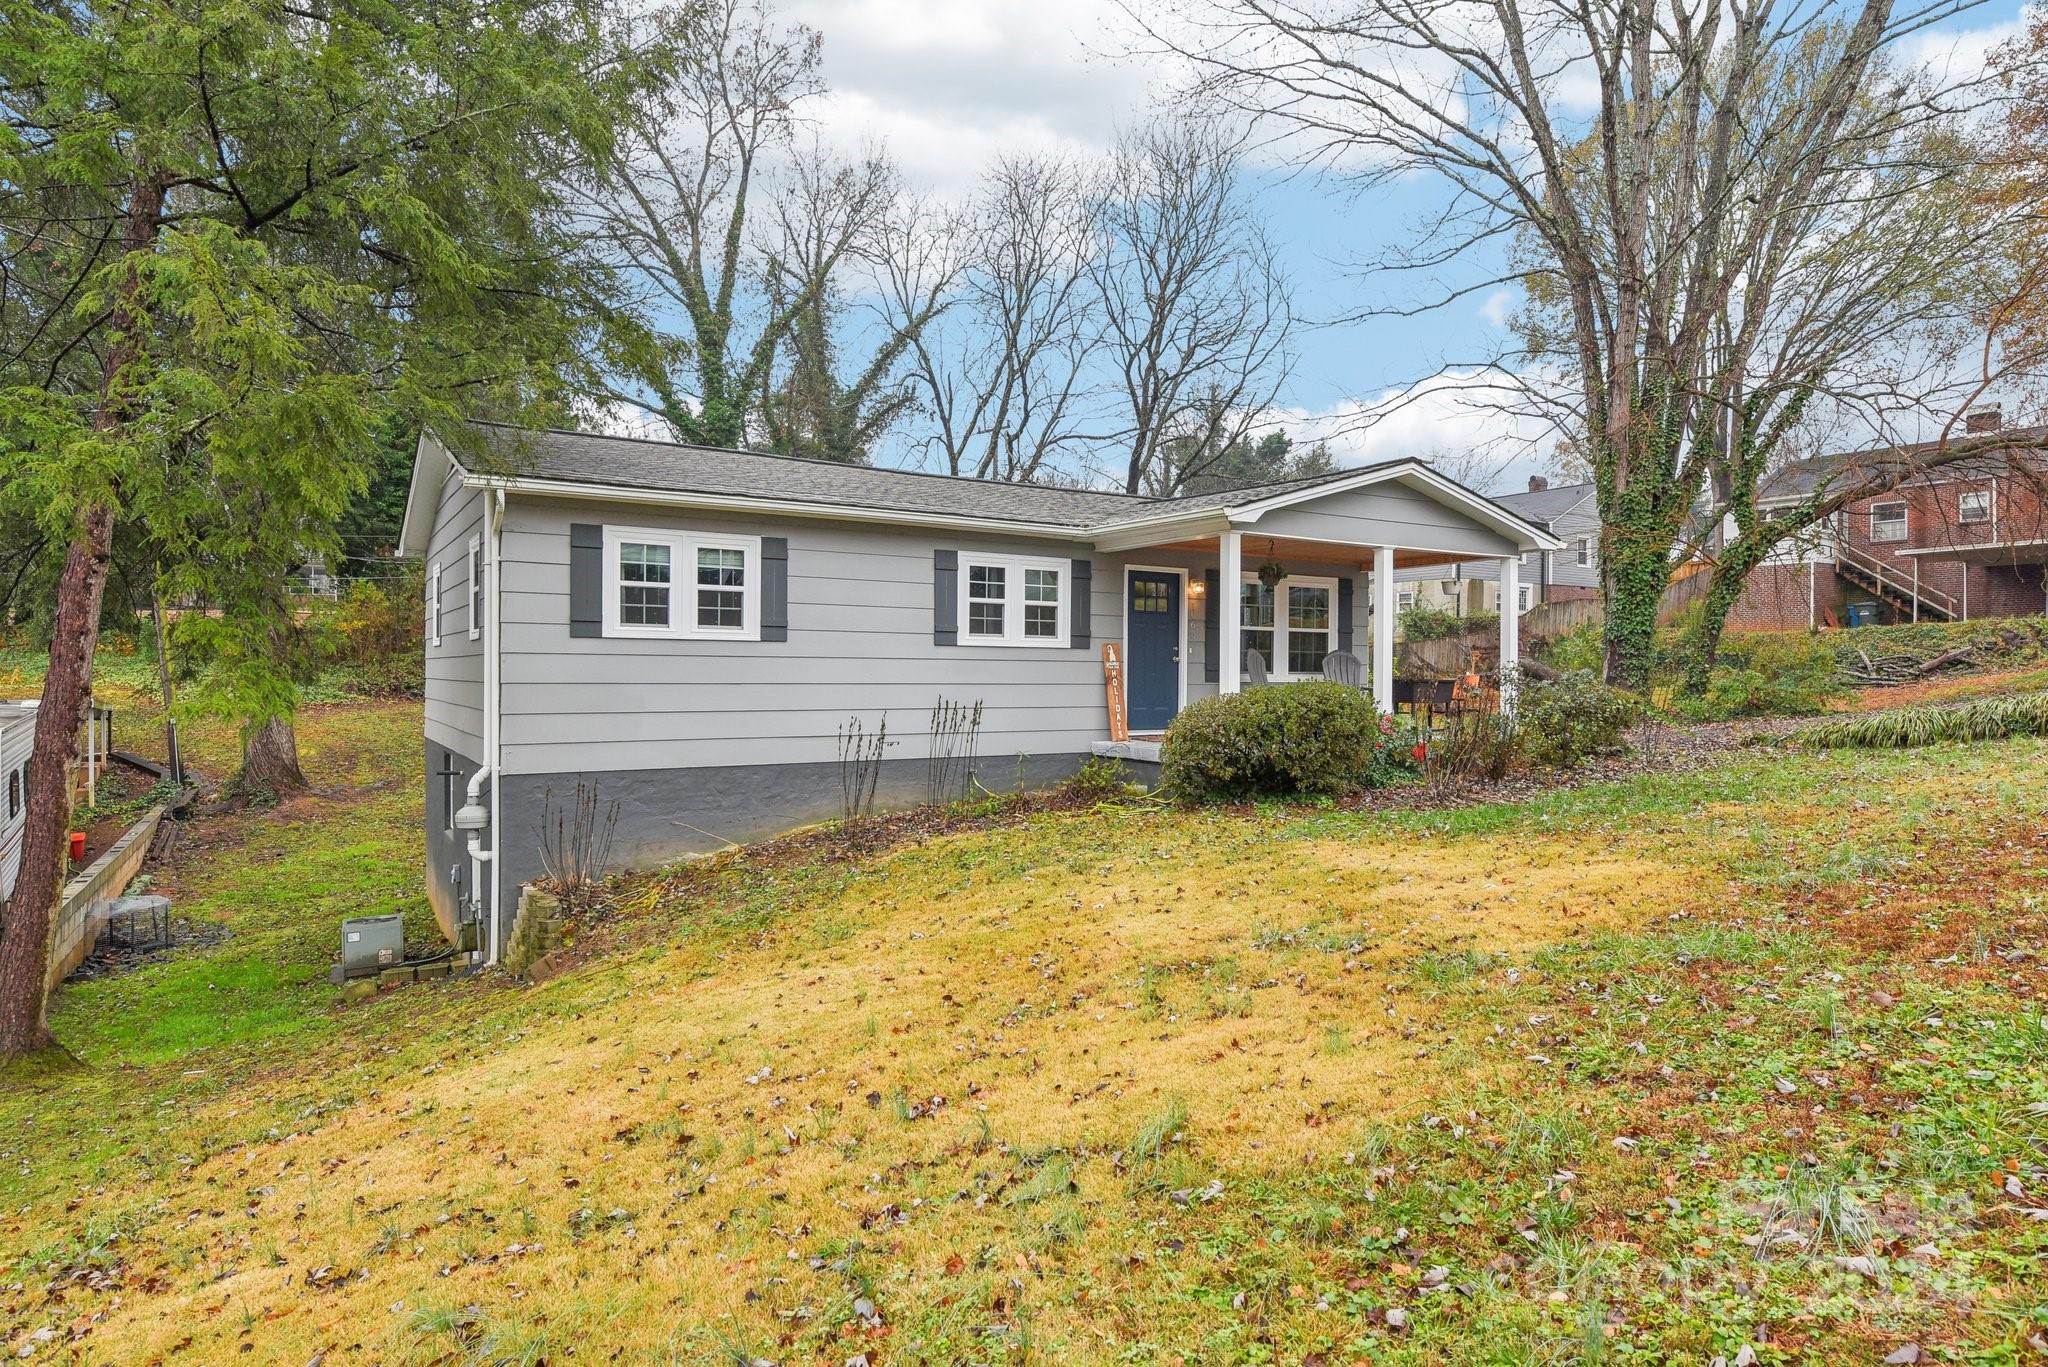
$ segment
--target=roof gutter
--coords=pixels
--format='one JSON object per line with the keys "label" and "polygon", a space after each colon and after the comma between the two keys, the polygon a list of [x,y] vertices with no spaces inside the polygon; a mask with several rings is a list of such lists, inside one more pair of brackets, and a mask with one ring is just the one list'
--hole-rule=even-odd
{"label": "roof gutter", "polygon": [[568,481],[464,473],[465,486],[543,497],[800,516],[843,521],[940,528],[967,528],[1072,541],[1093,541],[1090,528],[949,514],[933,514],[850,505],[825,504],[796,500],[584,484]]}

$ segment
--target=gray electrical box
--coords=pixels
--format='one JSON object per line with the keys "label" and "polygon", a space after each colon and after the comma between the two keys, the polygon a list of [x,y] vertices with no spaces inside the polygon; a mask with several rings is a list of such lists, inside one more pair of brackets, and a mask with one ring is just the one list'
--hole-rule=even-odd
{"label": "gray electrical box", "polygon": [[374,975],[386,968],[398,965],[404,960],[403,917],[399,913],[345,920],[342,926],[342,958],[336,980]]}

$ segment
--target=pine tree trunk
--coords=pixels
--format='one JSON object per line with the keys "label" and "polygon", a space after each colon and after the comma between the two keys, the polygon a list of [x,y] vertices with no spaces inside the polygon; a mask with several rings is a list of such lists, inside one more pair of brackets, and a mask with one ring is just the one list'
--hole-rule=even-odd
{"label": "pine tree trunk", "polygon": [[236,787],[245,792],[265,792],[280,800],[305,792],[309,786],[300,766],[293,723],[290,718],[274,718],[257,725],[245,733],[242,768]]}
{"label": "pine tree trunk", "polygon": [[[53,918],[63,882],[70,808],[69,781],[91,697],[92,674],[102,601],[111,565],[114,517],[112,504],[101,500],[85,509],[69,547],[59,585],[48,667],[35,727],[21,858],[16,882],[0,918],[0,1057],[21,1056],[54,1043],[47,1026],[45,980],[48,970]],[[143,356],[142,320],[135,302],[139,281],[132,268],[109,322],[95,430],[106,434],[130,422],[132,399],[123,384],[125,370]],[[131,262],[157,235],[166,189],[162,180],[150,177],[135,185],[121,246]]]}

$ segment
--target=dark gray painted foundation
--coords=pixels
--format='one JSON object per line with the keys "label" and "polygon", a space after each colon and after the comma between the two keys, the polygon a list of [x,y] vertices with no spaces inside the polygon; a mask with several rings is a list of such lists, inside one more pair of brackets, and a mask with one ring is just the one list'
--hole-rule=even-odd
{"label": "dark gray painted foundation", "polygon": [[426,799],[425,810],[426,892],[443,934],[453,941],[461,917],[460,906],[471,893],[471,874],[466,833],[452,830],[452,813],[464,803],[469,780],[481,766],[476,760],[429,739],[425,746]]}
{"label": "dark gray painted foundation", "polygon": [[[542,875],[541,830],[574,811],[578,783],[594,788],[600,804],[619,803],[611,853],[612,869],[643,868],[777,835],[794,828],[843,816],[840,769],[836,763],[504,775],[499,812],[505,828],[498,840],[501,935],[508,932],[520,886]],[[1088,756],[1073,754],[979,759],[976,772],[980,785],[992,791],[1023,791],[1053,786],[1074,774]],[[876,810],[910,807],[927,801],[928,767],[922,759],[884,761],[876,785]],[[440,857],[439,765],[442,748],[429,746],[429,869]],[[462,852],[462,877],[467,878],[466,844],[458,838],[451,846]]]}

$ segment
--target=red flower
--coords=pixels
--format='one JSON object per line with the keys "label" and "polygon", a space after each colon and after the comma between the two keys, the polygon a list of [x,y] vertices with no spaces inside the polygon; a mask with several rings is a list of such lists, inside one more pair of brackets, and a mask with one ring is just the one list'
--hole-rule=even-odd
{"label": "red flower", "polygon": [[1422,762],[1426,760],[1427,756],[1427,747],[1426,743],[1418,742],[1412,749],[1413,756],[1417,762]]}

